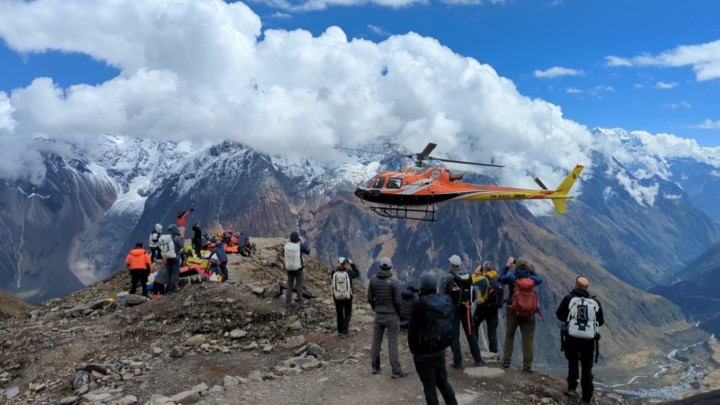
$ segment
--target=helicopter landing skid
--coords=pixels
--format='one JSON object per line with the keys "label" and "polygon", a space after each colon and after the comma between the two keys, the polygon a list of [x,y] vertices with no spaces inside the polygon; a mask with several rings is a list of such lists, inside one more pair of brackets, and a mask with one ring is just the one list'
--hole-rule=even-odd
{"label": "helicopter landing skid", "polygon": [[415,206],[407,207],[409,206],[399,206],[371,206],[370,209],[377,214],[386,218],[392,218],[414,220],[436,222],[436,213],[437,211],[435,205],[428,205],[422,208]]}

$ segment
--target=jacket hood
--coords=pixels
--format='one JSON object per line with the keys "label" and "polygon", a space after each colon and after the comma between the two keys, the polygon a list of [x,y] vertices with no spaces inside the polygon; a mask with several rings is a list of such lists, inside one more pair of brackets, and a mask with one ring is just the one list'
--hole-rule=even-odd
{"label": "jacket hood", "polygon": [[134,248],[130,250],[129,255],[134,256],[142,256],[147,252],[142,248]]}
{"label": "jacket hood", "polygon": [[379,278],[383,278],[383,279],[392,277],[392,274],[390,270],[382,269],[380,269],[376,275]]}
{"label": "jacket hood", "polygon": [[531,271],[530,269],[522,268],[517,269],[517,267],[515,271],[515,275],[517,278],[521,278],[530,277],[531,273]]}
{"label": "jacket hood", "polygon": [[415,294],[413,291],[406,289],[402,291],[401,294],[402,299],[409,300],[415,298]]}
{"label": "jacket hood", "polygon": [[163,232],[162,231],[162,227],[163,228],[161,224],[155,224],[154,230],[159,233]]}
{"label": "jacket hood", "polygon": [[589,292],[587,290],[579,288],[574,288],[571,292],[571,294],[580,297],[589,298],[590,296]]}
{"label": "jacket hood", "polygon": [[179,235],[179,229],[177,225],[173,224],[172,224],[167,227],[168,232],[173,235]]}

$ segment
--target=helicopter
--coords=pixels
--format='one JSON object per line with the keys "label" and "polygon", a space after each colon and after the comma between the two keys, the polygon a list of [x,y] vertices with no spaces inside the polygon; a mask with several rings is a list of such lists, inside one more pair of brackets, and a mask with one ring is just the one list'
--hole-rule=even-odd
{"label": "helicopter", "polygon": [[401,172],[387,171],[379,173],[364,187],[358,187],[353,194],[364,202],[374,203],[369,208],[381,217],[430,221],[436,221],[437,204],[459,201],[479,201],[542,199],[550,199],[559,215],[566,212],[566,200],[574,197],[568,194],[584,167],[578,164],[555,190],[550,190],[536,177],[535,182],[542,188],[538,190],[523,189],[491,185],[479,185],[460,182],[463,173],[453,173],[442,167],[424,165],[426,161],[435,161],[501,168],[501,165],[432,157],[430,155],[437,145],[429,142],[422,152],[408,155],[397,155],[413,159],[415,165],[404,168]]}

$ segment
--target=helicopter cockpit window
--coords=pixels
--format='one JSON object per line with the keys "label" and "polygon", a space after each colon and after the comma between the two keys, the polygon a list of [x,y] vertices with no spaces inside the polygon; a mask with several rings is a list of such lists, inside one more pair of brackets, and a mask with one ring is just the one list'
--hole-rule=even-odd
{"label": "helicopter cockpit window", "polygon": [[384,184],[385,180],[385,177],[379,176],[372,182],[371,188],[376,189],[382,188]]}
{"label": "helicopter cockpit window", "polygon": [[388,182],[387,188],[390,189],[397,189],[401,188],[402,184],[402,179],[400,178],[390,178]]}

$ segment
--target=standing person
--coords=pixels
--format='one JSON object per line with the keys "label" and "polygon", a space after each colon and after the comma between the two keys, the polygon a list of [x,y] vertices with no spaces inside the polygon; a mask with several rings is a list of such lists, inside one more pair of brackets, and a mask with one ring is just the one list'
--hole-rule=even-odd
{"label": "standing person", "polygon": [[[589,281],[586,277],[580,276],[576,278],[575,287],[561,302],[556,312],[557,319],[566,323],[563,328],[564,340],[563,350],[568,361],[568,388],[567,395],[574,397],[577,395],[576,391],[579,375],[583,402],[591,403],[594,388],[592,371],[593,361],[593,352],[599,339],[598,327],[604,325],[604,314],[598,299],[588,293]],[[579,372],[578,362],[582,369],[582,373]]]}
{"label": "standing person", "polygon": [[445,355],[445,349],[457,338],[453,325],[454,308],[449,296],[442,294],[437,294],[437,280],[433,273],[428,272],[421,275],[419,285],[419,303],[413,308],[408,329],[408,342],[410,351],[413,355],[413,360],[424,390],[427,405],[439,405],[436,387],[440,392],[446,405],[458,405],[454,391],[448,380]]}
{"label": "standing person", "polygon": [[179,230],[179,235],[184,239],[187,217],[194,211],[193,207],[188,210],[184,210],[179,212],[176,219],[177,226]]}
{"label": "standing person", "polygon": [[148,297],[148,293],[147,286],[148,278],[152,268],[150,256],[144,248],[142,242],[137,242],[134,248],[130,250],[126,258],[125,263],[131,275],[131,285],[130,294],[135,294],[137,285],[139,282],[141,285],[143,296]]}
{"label": "standing person", "polygon": [[415,306],[419,300],[418,293],[418,289],[412,286],[407,286],[401,293],[401,300],[400,307],[401,305],[400,320],[399,324],[401,329],[407,329],[409,324],[410,318],[413,310]]}
{"label": "standing person", "polygon": [[166,293],[172,293],[177,292],[178,288],[179,272],[180,267],[181,253],[184,247],[184,241],[180,236],[180,232],[178,226],[174,224],[168,225],[168,231],[171,236],[174,253],[174,257],[171,257],[163,251],[163,254],[166,258],[166,263],[168,282],[166,288]]}
{"label": "standing person", "polygon": [[461,325],[469,345],[475,366],[480,366],[484,364],[479,348],[472,323],[471,305],[472,301],[472,280],[469,274],[461,271],[462,259],[457,255],[452,255],[449,259],[448,273],[443,276],[442,285],[442,293],[449,296],[454,306],[454,316],[453,321],[456,337],[451,347],[453,355],[453,361],[451,367],[455,369],[463,369],[462,353],[460,343],[460,329]]}
{"label": "standing person", "polygon": [[391,375],[393,379],[405,377],[409,374],[403,371],[399,360],[398,343],[400,304],[400,289],[399,282],[391,277],[392,263],[389,257],[382,257],[378,263],[380,269],[376,275],[370,280],[367,299],[375,314],[371,352],[372,374],[379,374],[381,369],[380,360],[381,343],[386,328],[388,332],[388,350],[392,371]]}
{"label": "standing person", "polygon": [[339,257],[337,265],[331,276],[331,281],[333,296],[337,317],[337,332],[340,337],[348,337],[349,325],[351,318],[353,297],[352,280],[359,277],[360,273],[357,267],[352,260],[344,257]]}
{"label": "standing person", "polygon": [[193,232],[192,245],[195,252],[195,256],[200,259],[201,255],[202,243],[202,231],[199,224],[195,223],[192,228]]}
{"label": "standing person", "polygon": [[155,224],[154,230],[151,233],[149,237],[149,243],[148,245],[151,251],[150,257],[151,259],[151,263],[154,263],[156,259],[162,259],[161,252],[159,246],[159,239],[162,233],[162,228],[163,228],[161,224]]}
{"label": "standing person", "polygon": [[229,277],[227,267],[228,258],[223,241],[218,241],[213,249],[210,256],[213,260],[217,260],[217,264],[220,272],[222,276],[222,281],[223,283],[227,281]]}
{"label": "standing person", "polygon": [[[535,286],[539,285],[544,281],[530,265],[527,259],[521,257],[516,260],[511,256],[508,260],[499,277],[498,281],[509,286],[509,293],[507,311],[506,330],[503,359],[503,368],[510,368],[514,345],[514,338],[516,329],[520,328],[523,356],[523,372],[532,374],[533,352],[533,345],[535,326],[535,315],[539,310]],[[521,304],[523,308],[522,311],[518,310]],[[514,272],[510,271],[514,266]]]}
{"label": "standing person", "polygon": [[497,354],[498,350],[497,338],[498,312],[503,303],[504,297],[504,286],[497,281],[498,275],[494,263],[487,261],[482,265],[477,267],[474,274],[472,275],[473,285],[476,291],[477,302],[473,316],[473,321],[475,329],[475,334],[480,342],[481,326],[482,322],[486,322],[487,330],[489,351],[493,353]]}
{"label": "standing person", "polygon": [[309,254],[310,250],[305,240],[301,237],[297,231],[293,231],[290,235],[290,241],[284,245],[284,259],[285,269],[287,273],[286,298],[285,307],[290,308],[293,289],[297,294],[296,298],[298,304],[302,309],[303,303],[304,276],[303,271],[304,265],[303,254]]}

